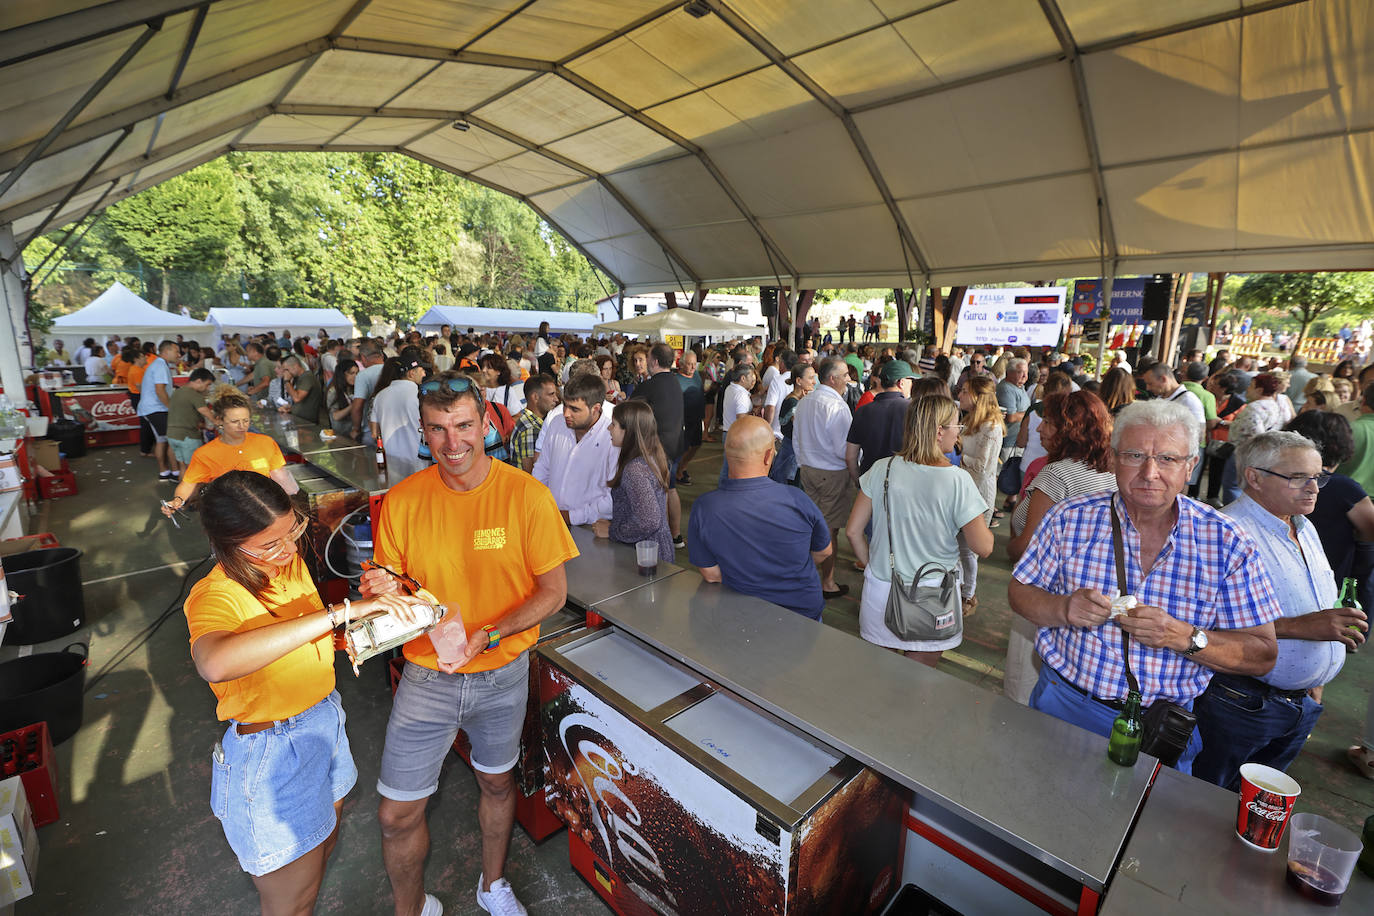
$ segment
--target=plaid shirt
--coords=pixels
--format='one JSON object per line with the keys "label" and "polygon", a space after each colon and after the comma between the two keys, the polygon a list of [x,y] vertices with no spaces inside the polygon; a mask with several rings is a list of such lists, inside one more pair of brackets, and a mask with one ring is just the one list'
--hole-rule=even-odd
{"label": "plaid shirt", "polygon": [[536,442],[544,420],[526,407],[517,417],[509,442],[509,453],[508,462],[518,468],[523,468],[523,462],[525,458],[533,459],[536,455]]}
{"label": "plaid shirt", "polygon": [[[1116,494],[1108,492],[1074,497],[1055,505],[1043,518],[1028,549],[1014,569],[1014,579],[1056,595],[1066,595],[1086,586],[1108,594],[1132,594],[1143,604],[1161,608],[1175,618],[1206,630],[1247,628],[1261,625],[1282,616],[1274,590],[1252,538],[1231,520],[1201,503],[1182,497],[1177,498],[1178,519],[1147,576],[1139,564],[1140,536]],[[1036,644],[1042,659],[1068,681],[1100,699],[1124,697],[1128,691],[1121,654],[1121,630],[1111,621],[1099,627],[1041,627]],[[1131,663],[1146,705],[1161,697],[1180,702],[1190,701],[1204,691],[1214,672],[1169,649],[1150,649],[1130,639]],[[1118,590],[1113,546],[1110,505],[1117,498],[1124,540],[1127,585]]]}

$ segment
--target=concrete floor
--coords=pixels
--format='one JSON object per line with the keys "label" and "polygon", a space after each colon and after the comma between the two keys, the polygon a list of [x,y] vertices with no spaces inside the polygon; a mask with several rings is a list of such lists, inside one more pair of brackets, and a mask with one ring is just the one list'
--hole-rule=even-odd
{"label": "concrete floor", "polygon": [[[54,532],[64,545],[81,547],[86,606],[91,654],[83,729],[59,748],[61,819],[40,831],[38,892],[17,905],[17,914],[249,914],[257,912],[256,892],[227,847],[208,802],[210,749],[222,728],[215,722],[213,696],[191,666],[180,599],[208,567],[206,542],[193,515],[178,531],[157,512],[157,499],[169,496],[172,485],[156,483],[155,464],[126,447],[96,450],[73,462],[81,492],[70,498],[42,502],[26,530]],[[346,802],[342,834],[321,894],[319,913],[389,914],[390,891],[381,862],[374,785],[390,701],[383,667],[373,661],[357,679],[341,664],[338,681],[360,778]],[[1356,830],[1374,807],[1374,783],[1357,776],[1344,760],[1344,748],[1359,736],[1374,675],[1374,648],[1351,656],[1341,676],[1327,689],[1325,715],[1290,772],[1303,787],[1301,809],[1323,813]],[[479,871],[475,781],[460,760],[451,754],[428,818],[434,841],[426,881],[452,914],[479,913],[472,892]],[[998,548],[980,570],[980,609],[968,622],[962,647],[946,654],[940,670],[998,693],[1010,616],[1006,595],[1005,524],[997,530]],[[532,914],[600,914],[609,912],[567,864],[566,840],[561,832],[537,847],[517,827],[507,873]],[[841,534],[839,576],[851,593],[829,603],[824,622],[857,635],[861,575]],[[717,478],[721,447],[708,443],[689,469],[699,483],[681,488],[685,508]],[[15,657],[17,647],[0,645],[0,660]],[[172,611],[150,637],[146,632],[170,607]]]}

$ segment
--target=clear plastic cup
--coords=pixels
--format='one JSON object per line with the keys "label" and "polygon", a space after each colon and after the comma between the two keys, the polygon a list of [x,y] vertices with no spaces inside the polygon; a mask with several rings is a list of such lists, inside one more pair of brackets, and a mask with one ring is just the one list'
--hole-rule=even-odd
{"label": "clear plastic cup", "polygon": [[642,540],[635,543],[637,565],[639,574],[646,577],[655,575],[657,570],[658,554],[658,545],[656,541],[650,540]]}
{"label": "clear plastic cup", "polygon": [[1287,872],[1287,883],[1305,898],[1326,906],[1338,906],[1363,847],[1359,838],[1354,833],[1322,816],[1309,813],[1295,814],[1290,820]]}

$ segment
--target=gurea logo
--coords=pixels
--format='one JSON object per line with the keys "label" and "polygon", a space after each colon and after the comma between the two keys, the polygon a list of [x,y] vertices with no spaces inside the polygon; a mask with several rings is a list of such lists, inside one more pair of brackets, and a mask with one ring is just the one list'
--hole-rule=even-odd
{"label": "gurea logo", "polygon": [[1005,320],[1005,314],[999,311],[997,314],[997,321],[1001,321]]}

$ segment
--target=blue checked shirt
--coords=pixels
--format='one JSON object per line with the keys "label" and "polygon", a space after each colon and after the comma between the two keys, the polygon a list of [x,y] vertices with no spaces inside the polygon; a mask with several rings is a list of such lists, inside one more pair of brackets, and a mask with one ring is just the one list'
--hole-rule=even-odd
{"label": "blue checked shirt", "polygon": [[[1056,595],[1067,595],[1084,586],[1109,594],[1133,594],[1141,604],[1159,607],[1175,618],[1206,630],[1256,627],[1282,616],[1274,589],[1251,537],[1233,522],[1205,505],[1179,496],[1178,519],[1147,576],[1139,564],[1140,537],[1116,493],[1095,493],[1066,500],[1052,507],[1040,523],[1028,549],[1014,569],[1014,579]],[[1037,636],[1037,651],[1060,676],[1098,698],[1120,698],[1127,694],[1119,627],[1112,620],[1100,627],[1040,627]],[[1214,672],[1170,649],[1149,649],[1133,639],[1129,641],[1131,663],[1146,705],[1161,697],[1185,704],[1204,691]],[[1127,584],[1117,588],[1110,508],[1116,498],[1123,531]]]}

